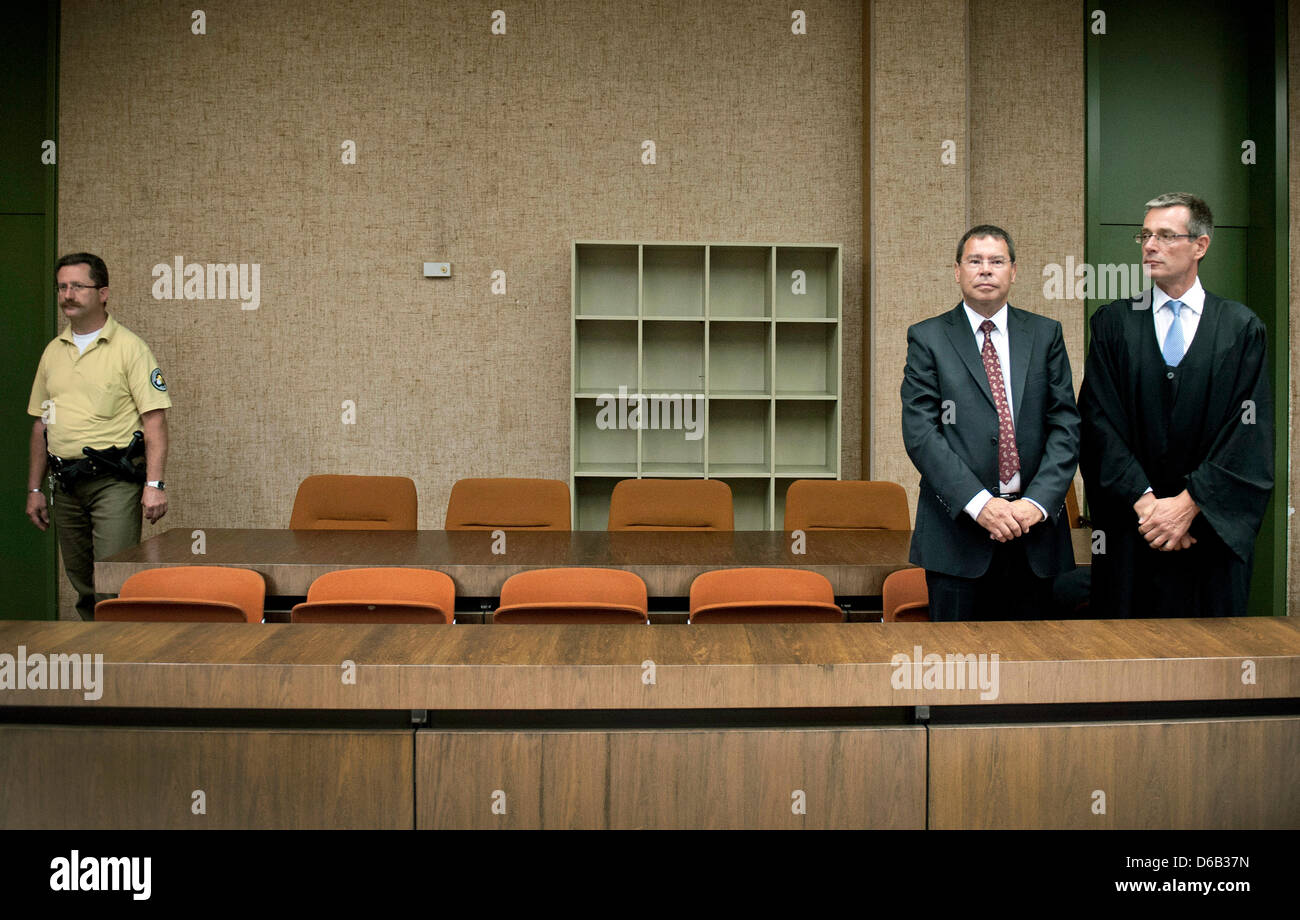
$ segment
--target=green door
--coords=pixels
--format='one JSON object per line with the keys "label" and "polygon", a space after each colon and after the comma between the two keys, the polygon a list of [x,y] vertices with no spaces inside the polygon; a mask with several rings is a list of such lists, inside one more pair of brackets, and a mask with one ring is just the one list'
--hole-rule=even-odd
{"label": "green door", "polygon": [[5,331],[5,360],[0,362],[0,416],[3,420],[3,435],[0,439],[0,469],[8,489],[0,518],[0,618],[54,618],[57,611],[55,543],[52,530],[42,534],[24,517],[20,486],[26,483],[32,419],[26,412],[32,379],[42,349],[55,333],[53,276],[55,237],[55,164],[42,163],[43,142],[56,139],[56,62],[58,3],[44,0],[7,4],[2,21],[6,36],[6,64],[0,82],[0,123],[3,136],[0,152],[0,241],[0,325]]}

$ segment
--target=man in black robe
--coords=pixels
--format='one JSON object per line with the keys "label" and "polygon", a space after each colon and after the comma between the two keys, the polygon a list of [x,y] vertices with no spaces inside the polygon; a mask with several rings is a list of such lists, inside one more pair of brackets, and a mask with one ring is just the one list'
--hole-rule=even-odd
{"label": "man in black robe", "polygon": [[1210,244],[1214,224],[1208,207],[1197,197],[1179,192],[1148,201],[1142,231],[1136,236],[1154,287],[1136,299],[1115,301],[1098,310],[1091,322],[1092,338],[1079,400],[1082,421],[1081,466],[1094,523],[1105,545],[1094,537],[1091,615],[1098,618],[1245,615],[1256,538],[1273,486],[1273,429],[1264,326],[1249,308],[1205,291],[1196,274]]}

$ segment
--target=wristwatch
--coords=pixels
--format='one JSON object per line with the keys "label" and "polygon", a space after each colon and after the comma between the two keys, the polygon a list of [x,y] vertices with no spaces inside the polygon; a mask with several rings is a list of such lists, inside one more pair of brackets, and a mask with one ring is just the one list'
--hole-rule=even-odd
{"label": "wristwatch", "polygon": [[151,481],[146,481],[144,485],[165,491],[165,484],[163,480],[153,480]]}

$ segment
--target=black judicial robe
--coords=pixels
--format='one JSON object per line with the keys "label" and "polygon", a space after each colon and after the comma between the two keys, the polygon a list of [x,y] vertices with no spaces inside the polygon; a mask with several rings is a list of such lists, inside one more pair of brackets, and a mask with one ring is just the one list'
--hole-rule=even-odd
{"label": "black judicial robe", "polygon": [[[1166,365],[1155,332],[1148,291],[1144,299],[1116,301],[1100,309],[1091,320],[1092,339],[1078,403],[1081,415],[1081,466],[1094,528],[1104,540],[1104,552],[1093,552],[1091,615],[1097,618],[1244,615],[1249,590],[1254,544],[1273,486],[1273,417],[1263,323],[1245,306],[1207,292],[1203,312],[1189,349],[1177,368]],[[1198,542],[1184,551],[1153,551],[1140,534],[1133,505],[1149,485],[1158,499],[1176,496],[1186,488],[1200,509],[1188,531]]]}

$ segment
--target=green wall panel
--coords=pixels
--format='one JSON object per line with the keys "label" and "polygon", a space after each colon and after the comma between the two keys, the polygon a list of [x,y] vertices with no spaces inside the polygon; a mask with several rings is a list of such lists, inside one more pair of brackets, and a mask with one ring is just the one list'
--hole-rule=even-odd
{"label": "green wall panel", "polygon": [[7,361],[0,362],[0,411],[5,437],[0,438],[0,468],[9,472],[4,479],[11,485],[6,514],[0,516],[0,618],[47,618],[56,606],[53,575],[53,530],[41,533],[20,513],[23,507],[18,487],[26,481],[31,418],[26,412],[33,374],[48,337],[45,330],[47,270],[43,215],[0,215],[0,236],[7,244],[0,248],[0,311],[5,317]]}
{"label": "green wall panel", "polygon": [[55,332],[53,278],[57,166],[41,162],[41,141],[57,138],[57,60],[58,2],[29,1],[6,5],[2,20],[6,38],[5,65],[0,74],[0,210],[0,326],[4,331],[6,360],[0,363],[0,413],[4,435],[0,440],[0,469],[11,488],[0,521],[0,618],[53,618],[57,611],[56,560],[52,531],[40,532],[24,517],[20,486],[26,483],[31,418],[25,414],[33,376],[42,349]]}
{"label": "green wall panel", "polygon": [[[1248,168],[1240,163],[1241,141],[1250,137],[1247,121],[1247,20],[1238,2],[1153,0],[1140,4],[1107,4],[1107,34],[1089,36],[1099,71],[1102,116],[1097,126],[1102,152],[1094,220],[1101,224],[1140,222],[1142,203],[1162,192],[1188,190],[1209,202],[1219,225],[1245,226],[1248,222]],[[1160,23],[1158,45],[1153,45],[1153,23]]]}
{"label": "green wall panel", "polygon": [[2,18],[5,40],[3,75],[0,79],[0,119],[4,140],[0,149],[0,213],[44,213],[46,206],[46,184],[51,167],[41,163],[41,142],[52,137],[47,113],[52,104],[47,82],[47,2],[6,4]]}

